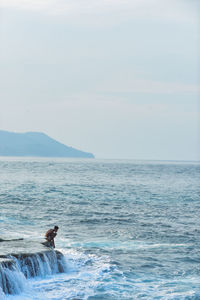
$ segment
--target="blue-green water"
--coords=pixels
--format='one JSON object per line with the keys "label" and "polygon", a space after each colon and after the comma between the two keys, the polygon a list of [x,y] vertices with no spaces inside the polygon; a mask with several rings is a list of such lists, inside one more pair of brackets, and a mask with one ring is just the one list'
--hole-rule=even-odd
{"label": "blue-green water", "polygon": [[0,238],[15,238],[22,237],[32,239],[43,237],[45,231],[55,225],[60,227],[56,241],[56,247],[65,254],[68,269],[67,273],[35,278],[27,281],[27,285],[21,295],[5,296],[0,294],[0,298],[5,299],[35,300],[56,299],[86,299],[91,300],[108,299],[200,299],[200,191],[199,187],[200,179],[200,163],[144,162],[117,160],[86,160],[52,159],[34,159],[0,158]]}

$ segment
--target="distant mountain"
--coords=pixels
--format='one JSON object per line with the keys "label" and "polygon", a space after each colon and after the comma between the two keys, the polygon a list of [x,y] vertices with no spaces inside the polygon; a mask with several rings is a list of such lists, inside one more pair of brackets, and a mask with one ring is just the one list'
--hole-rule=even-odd
{"label": "distant mountain", "polygon": [[94,158],[94,155],[91,153],[84,152],[65,145],[51,138],[43,133],[37,132],[17,133],[4,131],[0,130],[0,156],[27,156],[32,157],[30,156],[45,157],[69,157],[90,158]]}

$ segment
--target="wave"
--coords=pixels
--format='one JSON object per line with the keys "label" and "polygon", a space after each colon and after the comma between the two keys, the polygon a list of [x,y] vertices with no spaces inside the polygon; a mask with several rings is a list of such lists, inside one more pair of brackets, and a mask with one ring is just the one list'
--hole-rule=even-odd
{"label": "wave", "polygon": [[58,251],[50,250],[42,253],[10,256],[6,258],[1,258],[0,263],[0,295],[3,294],[3,295],[10,294],[12,295],[21,293],[25,289],[27,280],[32,277],[43,277],[54,274],[58,273],[62,273],[66,272],[67,268],[65,258],[63,254]]}

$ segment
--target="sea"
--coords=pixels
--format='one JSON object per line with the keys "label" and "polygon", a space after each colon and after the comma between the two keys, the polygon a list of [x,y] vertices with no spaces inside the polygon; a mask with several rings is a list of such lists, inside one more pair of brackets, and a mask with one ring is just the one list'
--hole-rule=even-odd
{"label": "sea", "polygon": [[[37,276],[24,279],[23,287],[18,294],[6,294],[0,289],[0,299],[7,300],[43,300],[50,299],[59,300],[63,299],[80,300],[129,300],[140,299],[191,300],[200,300],[200,162],[113,160],[86,159],[47,158],[1,158],[0,159],[0,239],[15,239],[20,238],[32,240],[43,239],[45,232],[56,225],[60,227],[55,239],[56,249],[63,253],[66,264],[65,273],[42,273]],[[14,276],[22,276],[18,273]]]}

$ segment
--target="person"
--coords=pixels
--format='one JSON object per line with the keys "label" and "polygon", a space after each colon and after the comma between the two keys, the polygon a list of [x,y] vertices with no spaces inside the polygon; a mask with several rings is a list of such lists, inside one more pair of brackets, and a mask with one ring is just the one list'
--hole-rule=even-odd
{"label": "person", "polygon": [[45,234],[45,238],[48,242],[48,245],[54,248],[55,248],[55,244],[54,240],[55,236],[56,238],[57,232],[59,228],[58,226],[54,226],[54,227],[53,229],[49,229]]}

